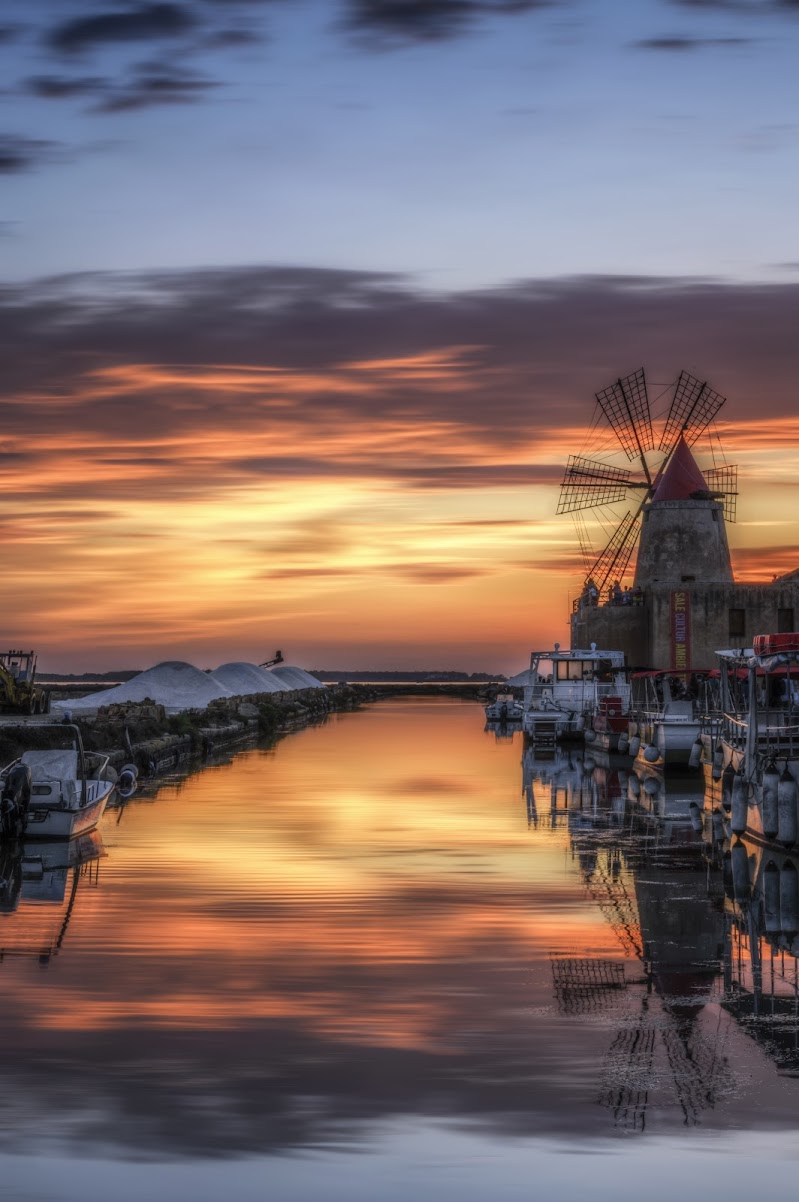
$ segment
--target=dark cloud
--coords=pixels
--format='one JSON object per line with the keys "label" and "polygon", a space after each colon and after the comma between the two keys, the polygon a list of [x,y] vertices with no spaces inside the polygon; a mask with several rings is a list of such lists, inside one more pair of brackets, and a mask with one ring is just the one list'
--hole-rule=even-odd
{"label": "dark cloud", "polygon": [[754,39],[742,37],[728,37],[710,38],[675,35],[648,38],[632,43],[632,48],[641,50],[675,52],[690,52],[702,49],[723,48],[733,48],[753,44]]}
{"label": "dark cloud", "polygon": [[177,38],[193,31],[198,23],[188,8],[171,3],[154,3],[142,5],[122,11],[96,13],[92,15],[69,20],[57,26],[48,37],[49,46],[61,53],[75,53],[109,43],[122,43]]}
{"label": "dark cloud", "polygon": [[101,78],[92,76],[74,77],[50,75],[32,76],[24,82],[23,87],[29,94],[45,99],[57,99],[80,98],[96,95],[107,90],[109,86],[108,81]]}
{"label": "dark cloud", "polygon": [[[206,486],[211,465],[217,486],[247,477],[280,480],[326,476],[388,478],[400,487],[466,489],[487,485],[550,486],[559,480],[564,447],[578,451],[594,409],[594,393],[605,383],[645,363],[653,396],[665,391],[683,366],[729,397],[723,415],[733,433],[740,422],[773,423],[795,415],[795,331],[799,317],[799,284],[728,284],[699,280],[577,278],[448,295],[425,293],[400,276],[297,268],[254,268],[66,277],[0,288],[0,353],[3,359],[4,432],[27,448],[34,408],[46,397],[48,432],[55,441],[87,429],[122,467],[128,441],[138,469],[176,497]],[[204,449],[221,429],[239,438],[243,453],[209,465]],[[121,472],[108,493],[140,496],[143,476]],[[247,453],[254,427],[271,431],[274,440]],[[61,495],[82,495],[87,484],[65,474]],[[151,454],[140,445],[141,430],[165,449]],[[752,426],[735,437],[751,444]]]}
{"label": "dark cloud", "polygon": [[59,144],[48,140],[33,139],[11,134],[0,134],[0,174],[13,174],[29,171],[46,162],[52,161],[57,158],[60,150]]}
{"label": "dark cloud", "polygon": [[22,32],[22,27],[13,25],[0,26],[0,45],[8,44],[16,39]]}
{"label": "dark cloud", "polygon": [[112,114],[169,104],[182,104],[198,102],[219,85],[216,81],[192,72],[155,63],[143,65],[135,69],[122,82],[112,82],[108,79],[94,76],[73,77],[50,75],[30,77],[23,86],[28,93],[44,99],[93,99],[92,112]]}
{"label": "dark cloud", "polygon": [[458,35],[476,19],[485,16],[516,15],[536,9],[551,7],[556,0],[348,0],[345,12],[345,27],[358,33],[385,38],[415,41],[430,41],[446,39]]}
{"label": "dark cloud", "polygon": [[218,82],[195,73],[156,65],[138,70],[127,83],[115,88],[106,89],[95,107],[95,111],[105,113],[116,113],[135,110],[167,104],[184,104],[197,102],[218,86]]}

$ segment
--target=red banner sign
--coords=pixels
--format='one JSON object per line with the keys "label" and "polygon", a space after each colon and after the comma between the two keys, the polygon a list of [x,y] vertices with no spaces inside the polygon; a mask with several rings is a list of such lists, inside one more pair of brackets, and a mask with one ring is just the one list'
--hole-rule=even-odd
{"label": "red banner sign", "polygon": [[690,594],[686,591],[672,591],[670,600],[671,632],[671,668],[676,671],[684,671],[690,668],[691,662]]}

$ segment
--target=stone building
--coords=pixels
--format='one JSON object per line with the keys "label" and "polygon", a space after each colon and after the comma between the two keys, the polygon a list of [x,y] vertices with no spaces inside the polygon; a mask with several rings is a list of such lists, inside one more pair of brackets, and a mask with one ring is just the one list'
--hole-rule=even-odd
{"label": "stone building", "polygon": [[571,619],[571,647],[588,647],[593,642],[602,649],[623,650],[632,668],[675,669],[714,667],[717,649],[750,647],[755,634],[794,631],[799,613],[799,569],[767,583],[743,584],[734,581],[722,504],[711,492],[687,444],[681,439],[660,478],[655,481],[651,499],[643,505],[639,548],[633,589],[604,601],[587,588],[575,604]]}

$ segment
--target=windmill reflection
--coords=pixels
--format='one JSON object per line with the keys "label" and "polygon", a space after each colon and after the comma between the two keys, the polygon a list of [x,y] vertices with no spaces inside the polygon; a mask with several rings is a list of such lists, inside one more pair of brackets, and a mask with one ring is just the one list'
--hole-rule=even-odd
{"label": "windmill reflection", "polygon": [[94,830],[70,841],[17,843],[4,847],[0,859],[0,962],[10,957],[33,957],[45,966],[62,948],[81,888],[96,887],[99,879],[99,860],[105,854],[100,831]]}
{"label": "windmill reflection", "polygon": [[597,1100],[611,1112],[616,1127],[643,1132],[653,1091],[667,1089],[678,1102],[685,1125],[696,1125],[729,1086],[731,1075],[724,1053],[723,1026],[704,1011],[718,1008],[726,929],[721,897],[721,873],[708,854],[702,815],[703,799],[692,784],[668,781],[654,773],[635,775],[607,759],[602,762],[572,751],[542,764],[529,748],[523,761],[529,814],[533,780],[550,785],[551,821],[568,827],[571,851],[588,894],[613,930],[622,958],[618,960],[553,954],[551,958],[555,997],[562,1014],[593,1015],[616,1026],[606,1057]]}

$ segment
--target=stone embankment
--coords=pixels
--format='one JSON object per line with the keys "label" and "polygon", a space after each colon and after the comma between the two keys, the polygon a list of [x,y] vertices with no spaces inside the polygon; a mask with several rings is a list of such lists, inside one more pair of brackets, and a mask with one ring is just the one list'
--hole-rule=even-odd
{"label": "stone embankment", "polygon": [[351,710],[374,698],[374,691],[369,687],[339,685],[326,689],[311,689],[215,699],[206,708],[169,715],[163,706],[148,700],[111,704],[90,714],[73,713],[69,717],[80,727],[85,748],[110,754],[111,765],[118,769],[123,763],[135,762],[141,777],[153,776],[163,767],[187,756],[207,756],[220,749],[249,740],[274,738],[322,720],[331,712]]}

